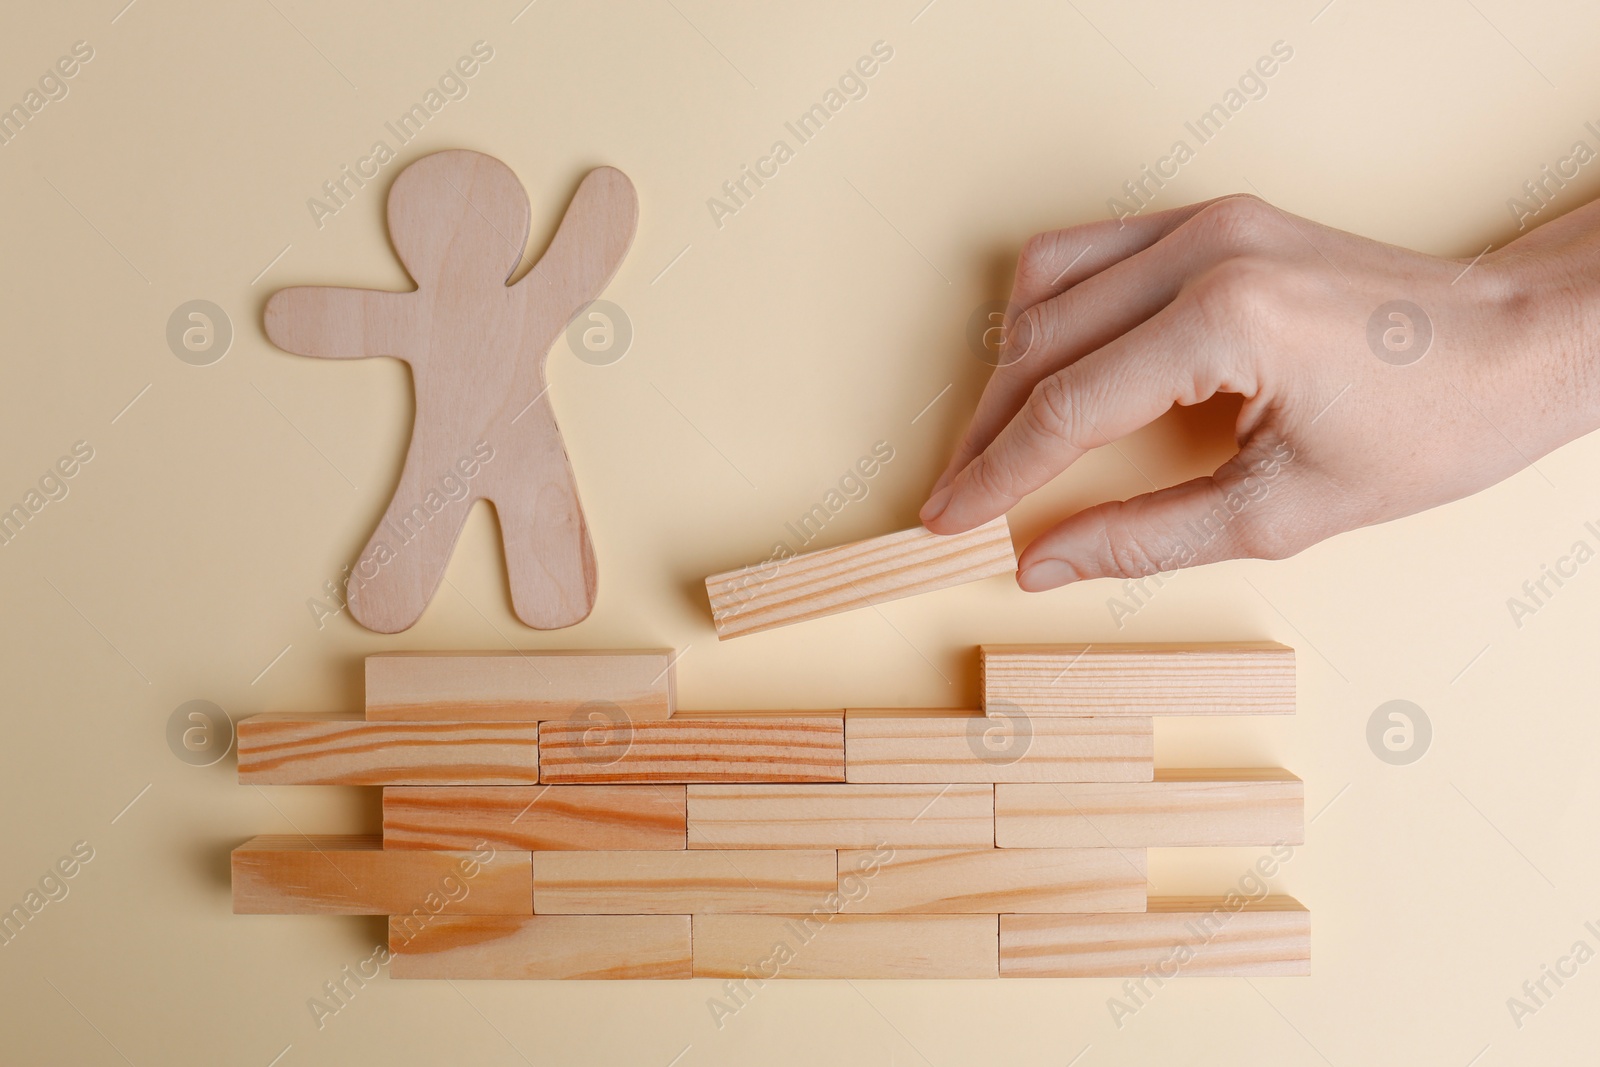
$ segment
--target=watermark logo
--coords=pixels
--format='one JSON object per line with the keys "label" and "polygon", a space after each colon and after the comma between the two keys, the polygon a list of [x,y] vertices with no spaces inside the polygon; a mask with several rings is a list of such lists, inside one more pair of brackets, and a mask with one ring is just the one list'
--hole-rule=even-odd
{"label": "watermark logo", "polygon": [[80,40],[71,45],[70,54],[63,54],[37,78],[35,85],[29,86],[17,100],[8,107],[0,102],[0,146],[8,145],[26,126],[35,121],[48,104],[66,99],[70,92],[69,82],[96,56],[93,46],[87,40]]}
{"label": "watermark logo", "polygon": [[848,68],[805,110],[783,124],[783,135],[774,139],[766,151],[748,164],[741,164],[737,174],[723,182],[716,195],[707,198],[706,205],[712,223],[718,230],[751,203],[758,192],[775,180],[787,163],[796,158],[799,149],[814,139],[849,106],[865,99],[870,89],[870,81],[894,56],[894,48],[885,41],[878,40]]}
{"label": "watermark logo", "polygon": [[1378,359],[1395,366],[1406,366],[1417,362],[1425,356],[1431,346],[1433,330],[1430,318],[1418,305],[1409,301],[1397,300],[1382,304],[1372,313],[1367,325],[1367,339],[1369,347]]}
{"label": "watermark logo", "polygon": [[178,359],[192,366],[209,366],[221,360],[230,349],[233,338],[233,328],[230,318],[220,306],[208,300],[194,299],[180,305],[170,314],[166,327],[166,337],[169,348]]}
{"label": "watermark logo", "polygon": [[1021,707],[1006,701],[992,702],[985,715],[970,718],[967,729],[967,743],[974,756],[984,763],[993,766],[1009,766],[1021,760],[1030,749],[1034,734],[1030,716]]}
{"label": "watermark logo", "polygon": [[576,759],[593,767],[611,766],[621,760],[630,750],[635,737],[631,716],[620,706],[605,700],[594,700],[581,705],[573,716],[574,721],[590,723],[582,732],[579,746],[575,749]]}
{"label": "watermark logo", "polygon": [[1566,954],[1559,956],[1551,963],[1541,964],[1535,977],[1524,981],[1520,993],[1507,998],[1506,1005],[1512,1022],[1518,1030],[1523,1028],[1528,1017],[1535,1015],[1560,993],[1568,981],[1578,977],[1581,968],[1597,955],[1594,944],[1600,943],[1600,922],[1592,920],[1584,923],[1584,936],[1576,939]]}
{"label": "watermark logo", "polygon": [[81,872],[82,867],[94,859],[96,851],[88,841],[80,840],[73,845],[69,853],[63,855],[41,875],[35,886],[28,889],[19,901],[7,910],[0,910],[0,947],[7,946],[52,903],[58,903],[66,899],[70,892],[69,882]]}
{"label": "watermark logo", "polygon": [[1026,356],[1031,339],[1028,320],[1020,317],[1020,312],[1005,301],[988,301],[975,308],[967,323],[966,336],[969,348],[979,361],[988,366],[996,368],[1013,365]]}
{"label": "watermark logo", "polygon": [[1377,707],[1369,718],[1366,731],[1369,748],[1383,762],[1397,766],[1409,765],[1421,759],[1431,745],[1432,733],[1431,721],[1423,709],[1410,701],[1397,699],[1389,701]]}
{"label": "watermark logo", "polygon": [[767,982],[777,978],[836,917],[853,906],[859,906],[870,894],[870,882],[895,856],[895,849],[880,840],[871,850],[854,853],[853,869],[847,869],[847,853],[841,852],[837,888],[827,893],[809,912],[791,915],[777,928],[769,953],[760,959],[744,964],[739,971],[739,977],[723,981],[722,996],[713,995],[707,998],[706,1006],[716,1029],[721,1030],[750,1003]]}
{"label": "watermark logo", "polygon": [[[470,894],[471,882],[485,867],[496,859],[498,851],[485,839],[479,842],[469,854],[457,858],[432,889],[422,896],[408,914],[397,914],[390,917],[390,945],[408,945],[437,917],[451,906],[461,904]],[[320,1014],[312,1007],[312,1015],[321,1023]]]}
{"label": "watermark logo", "polygon": [[199,767],[211,766],[221,760],[231,750],[234,738],[234,729],[231,719],[225,711],[213,702],[197,699],[179,705],[167,719],[166,736],[168,747],[177,758],[189,765]]}
{"label": "watermark logo", "polygon": [[768,583],[779,576],[786,561],[798,555],[803,548],[822,534],[824,528],[848,506],[866,499],[871,489],[871,482],[896,455],[893,445],[884,439],[874,443],[870,452],[861,456],[816,503],[793,521],[784,523],[784,532],[795,540],[792,546],[787,539],[777,541],[766,561],[746,567],[718,583],[713,603],[726,605],[717,608],[719,618],[731,618],[739,614],[753,597]]}
{"label": "watermark logo", "polygon": [[[1120,996],[1108,997],[1106,1007],[1117,1030],[1123,1029],[1129,1019],[1143,1011],[1167,981],[1179,977],[1187,966],[1198,958],[1205,959],[1213,942],[1225,933],[1232,918],[1253,903],[1259,903],[1271,895],[1270,881],[1294,858],[1294,847],[1279,841],[1242,873],[1233,886],[1211,910],[1197,912],[1183,923],[1182,932],[1169,943],[1161,956],[1142,966],[1138,973],[1123,982]],[[1153,943],[1150,947],[1152,957],[1157,948]]]}
{"label": "watermark logo", "polygon": [[567,345],[578,359],[593,366],[608,366],[618,362],[628,353],[634,334],[631,319],[621,307],[609,301],[601,299],[591,302],[573,320],[566,332]]}
{"label": "watermark logo", "polygon": [[399,150],[423,135],[424,128],[449,104],[465,99],[470,94],[470,82],[495,56],[494,47],[479,39],[450,66],[406,109],[384,124],[384,135],[374,140],[366,153],[357,157],[352,164],[343,164],[333,176],[322,184],[319,195],[306,199],[306,207],[317,230],[323,229],[327,219],[338,214],[353,201],[359,192],[378,178],[383,168],[399,157]]}
{"label": "watermark logo", "polygon": [[1208,108],[1183,123],[1183,132],[1173,140],[1167,151],[1141,166],[1137,173],[1122,184],[1121,194],[1107,199],[1107,213],[1124,227],[1128,218],[1142,214],[1157,198],[1159,193],[1178,178],[1183,168],[1195,159],[1200,149],[1218,136],[1249,103],[1264,99],[1269,93],[1269,81],[1295,57],[1295,49],[1287,41],[1279,39],[1251,65],[1245,68],[1234,83],[1226,87]]}

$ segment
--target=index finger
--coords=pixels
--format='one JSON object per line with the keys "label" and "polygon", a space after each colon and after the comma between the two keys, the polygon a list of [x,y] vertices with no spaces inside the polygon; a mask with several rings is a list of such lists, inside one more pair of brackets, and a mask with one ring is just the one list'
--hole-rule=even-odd
{"label": "index finger", "polygon": [[994,439],[1009,420],[1020,410],[1035,382],[1026,377],[1032,367],[1011,368],[1021,363],[1032,344],[1043,340],[1015,327],[1022,312],[1056,297],[1157,244],[1207,205],[1202,203],[1126,220],[1109,220],[1039,234],[1028,241],[1019,257],[1012,293],[1003,321],[1004,335],[997,365],[978,402],[971,421],[946,468],[929,495],[939,492]]}
{"label": "index finger", "polygon": [[954,478],[943,494],[931,498],[921,518],[931,532],[946,534],[967,531],[1006,512],[1023,497],[1046,484],[1088,450],[1107,444],[1155,420],[1175,404],[1195,404],[1217,392],[1219,379],[1204,368],[1219,366],[1224,341],[1205,329],[1190,306],[1179,301],[1121,337],[1039,382],[1019,411],[984,450]]}

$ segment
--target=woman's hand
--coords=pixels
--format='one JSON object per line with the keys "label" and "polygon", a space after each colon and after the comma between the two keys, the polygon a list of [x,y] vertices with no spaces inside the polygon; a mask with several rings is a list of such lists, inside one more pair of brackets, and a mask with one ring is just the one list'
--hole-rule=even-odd
{"label": "woman's hand", "polygon": [[1090,224],[1034,237],[1020,256],[1001,357],[963,441],[921,513],[926,526],[938,534],[964,531],[1000,515],[1091,450],[1141,428],[1176,404],[1191,405],[1223,392],[1246,397],[1235,430],[1240,452],[1211,476],[1070,515],[1031,543],[1019,559],[1019,585],[1032,592],[1094,577],[1133,577],[1236,557],[1285,558],[1340,532],[1401,517],[1472,494],[1505,478],[1600,422],[1600,203],[1581,209],[1473,262],[1442,259],[1381,244],[1288,215],[1254,197],[1237,196],[1143,217]]}

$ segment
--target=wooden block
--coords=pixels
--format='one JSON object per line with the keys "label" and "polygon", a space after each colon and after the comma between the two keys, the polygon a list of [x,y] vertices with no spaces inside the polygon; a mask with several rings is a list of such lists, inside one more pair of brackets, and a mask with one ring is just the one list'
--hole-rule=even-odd
{"label": "wooden block", "polygon": [[998,710],[1018,709],[1030,715],[1101,716],[1292,714],[1295,708],[1294,649],[1271,641],[1206,644],[980,645],[980,669],[985,710],[992,715]]}
{"label": "wooden block", "polygon": [[686,915],[581,916],[445,916],[410,933],[398,917],[390,922],[390,977],[400,979],[678,979],[692,976],[691,919]]}
{"label": "wooden block", "polygon": [[1283,769],[1158,770],[1154,781],[1141,783],[1037,784],[1000,785],[996,789],[995,844],[1002,848],[1035,847],[1151,847],[1301,844],[1304,840],[1304,789],[1302,781]]}
{"label": "wooden block", "polygon": [[843,714],[830,715],[677,717],[663,721],[640,721],[601,726],[580,720],[544,722],[540,735],[541,781],[551,783],[614,782],[839,782],[844,780]]}
{"label": "wooden block", "polygon": [[454,545],[476,501],[494,502],[514,611],[530,628],[551,629],[572,625],[590,614],[598,586],[592,545],[550,399],[545,367],[548,351],[574,318],[597,298],[626,255],[636,229],[639,203],[628,177],[611,167],[597,168],[584,177],[544,253],[509,286],[522,263],[531,220],[529,196],[507,165],[480,152],[452,150],[430,154],[406,166],[389,187],[387,213],[391,242],[416,287],[406,292],[299,286],[274,293],[264,310],[265,333],[279,349],[319,358],[395,357],[410,364],[414,418],[406,460],[386,513],[350,572],[347,591],[352,616],[367,628],[390,634],[407,628],[419,618],[441,581]]}
{"label": "wooden block", "polygon": [[358,715],[314,715],[267,713],[244,718],[237,724],[238,778],[243,784],[316,785],[394,785],[455,784],[512,785],[537,782],[537,723],[369,722]]}
{"label": "wooden block", "polygon": [[376,720],[533,721],[575,717],[590,719],[589,711],[609,718],[664,719],[672,714],[675,697],[674,651],[667,649],[646,650],[578,650],[507,652],[400,652],[371,654],[365,661],[366,718]]}
{"label": "wooden block", "polygon": [[1310,974],[1310,915],[1300,902],[1286,896],[1269,896],[1236,908],[1230,898],[1151,898],[1147,912],[1081,915],[1001,915],[1000,920],[1000,972],[1002,977],[1118,977],[1148,973],[1163,980],[1181,975],[1241,977],[1303,975]]}
{"label": "wooden block", "polygon": [[718,639],[743,635],[999,575],[1015,573],[1017,562],[1004,515],[971,531],[949,536],[936,535],[921,527],[713,575],[705,579]]}
{"label": "wooden block", "polygon": [[602,852],[594,851],[540,852],[534,854],[534,913],[539,914],[584,914],[789,913],[811,910],[837,889],[837,859],[834,851],[815,850]]}
{"label": "wooden block", "polygon": [[841,894],[852,885],[865,888],[846,910],[852,913],[1028,913],[1144,911],[1147,893],[1145,850],[1120,850],[1108,848],[1071,848],[1067,849],[893,850],[886,860],[878,850],[837,852]]}
{"label": "wooden block", "polygon": [[920,711],[910,714],[894,709],[849,710],[846,715],[846,781],[856,782],[942,783],[960,782],[1150,781],[1154,770],[1154,721],[1147,717],[1070,718],[1066,717],[986,716],[979,712]]}
{"label": "wooden block", "polygon": [[998,915],[839,915],[821,914],[788,916],[694,915],[693,972],[695,977],[771,980],[777,978],[849,979],[890,978],[995,978],[998,973]]}
{"label": "wooden block", "polygon": [[689,785],[688,790],[688,843],[690,849],[831,848],[870,848],[881,844],[893,848],[988,848],[993,846],[993,786],[972,784],[930,785],[821,784],[817,785]]}
{"label": "wooden block", "polygon": [[384,850],[377,835],[263,835],[251,839],[232,851],[233,906],[235,914],[299,914],[406,915],[471,914],[526,915],[532,912],[531,852],[522,851],[473,850],[421,851]]}
{"label": "wooden block", "polygon": [[528,850],[606,849],[611,850],[680,850],[686,847],[686,790],[684,786],[650,784],[507,787],[406,787],[383,790],[383,837],[385,848],[457,849],[475,847],[485,841],[497,848]]}

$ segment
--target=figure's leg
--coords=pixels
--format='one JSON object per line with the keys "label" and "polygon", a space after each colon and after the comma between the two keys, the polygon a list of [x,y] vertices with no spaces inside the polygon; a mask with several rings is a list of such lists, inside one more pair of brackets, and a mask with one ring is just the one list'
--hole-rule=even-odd
{"label": "figure's leg", "polygon": [[485,471],[480,493],[494,503],[498,514],[514,611],[520,620],[534,629],[558,629],[582,621],[593,609],[597,587],[595,557],[570,466],[547,397],[523,411],[513,434],[497,435],[507,443]]}
{"label": "figure's leg", "polygon": [[348,603],[354,618],[366,628],[383,633],[396,633],[411,627],[420,617],[442,581],[451,553],[478,493],[472,492],[454,467],[460,457],[471,453],[421,434],[420,424],[414,431],[399,484],[385,514],[351,572],[348,588]]}

